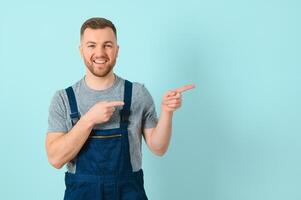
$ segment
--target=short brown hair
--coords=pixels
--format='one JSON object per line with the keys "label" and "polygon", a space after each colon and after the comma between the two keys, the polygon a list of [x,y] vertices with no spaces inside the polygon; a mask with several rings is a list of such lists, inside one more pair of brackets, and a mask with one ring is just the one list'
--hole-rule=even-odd
{"label": "short brown hair", "polygon": [[115,36],[117,40],[117,32],[115,27],[113,23],[109,20],[104,18],[94,17],[95,18],[91,18],[85,21],[81,27],[80,32],[80,38],[82,38],[84,32],[87,28],[96,29],[102,29],[108,27],[112,29],[115,35]]}

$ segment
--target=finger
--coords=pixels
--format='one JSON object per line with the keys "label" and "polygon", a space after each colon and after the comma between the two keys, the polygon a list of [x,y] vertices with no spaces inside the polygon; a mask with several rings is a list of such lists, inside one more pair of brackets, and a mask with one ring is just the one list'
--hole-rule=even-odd
{"label": "finger", "polygon": [[180,104],[168,104],[170,105],[166,105],[170,108],[175,108],[173,109],[178,108],[180,107]]}
{"label": "finger", "polygon": [[107,106],[112,107],[119,106],[123,106],[124,104],[124,102],[122,101],[110,101],[112,102],[108,102],[107,105]]}
{"label": "finger", "polygon": [[174,91],[168,91],[165,95],[166,98],[172,96],[176,95],[176,92]]}
{"label": "finger", "polygon": [[164,101],[164,104],[168,105],[171,104],[180,103],[180,99],[172,99],[170,100]]}
{"label": "finger", "polygon": [[189,84],[191,85],[186,85],[180,88],[175,89],[174,91],[181,93],[186,91],[189,90],[190,90],[196,87],[195,86],[194,84]]}
{"label": "finger", "polygon": [[164,99],[168,100],[177,99],[181,99],[182,96],[181,93],[177,92],[174,96],[169,96]]}

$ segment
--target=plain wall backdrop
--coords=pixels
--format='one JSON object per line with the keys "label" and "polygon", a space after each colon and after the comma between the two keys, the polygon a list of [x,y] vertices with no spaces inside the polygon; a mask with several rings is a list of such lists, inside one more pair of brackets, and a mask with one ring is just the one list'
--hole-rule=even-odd
{"label": "plain wall backdrop", "polygon": [[122,77],[145,84],[153,96],[159,114],[162,95],[168,90],[190,83],[195,83],[197,88],[184,94],[182,108],[175,113],[173,135],[169,150],[164,157],[156,157],[143,145],[143,166],[145,173],[145,187],[150,200],[181,200],[185,199],[216,200],[301,200],[301,125],[300,121],[301,107],[300,75],[301,71],[301,24],[301,3],[297,0],[222,0],[204,1],[200,0],[170,1],[101,1],[32,1],[0,0],[0,122],[1,126],[0,153],[0,199],[53,200],[62,199],[64,191],[64,177],[65,167],[60,170],[55,169],[48,164],[45,149],[45,139],[47,126],[48,110],[51,98],[56,90],[65,88],[81,78],[86,70],[78,52],[80,27],[86,19],[96,16],[105,17],[113,21],[117,27],[120,52],[115,72]]}

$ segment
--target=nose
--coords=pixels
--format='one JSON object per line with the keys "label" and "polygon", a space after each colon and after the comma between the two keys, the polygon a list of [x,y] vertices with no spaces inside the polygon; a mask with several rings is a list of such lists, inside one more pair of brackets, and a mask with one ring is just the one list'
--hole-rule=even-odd
{"label": "nose", "polygon": [[105,50],[105,48],[101,46],[97,47],[99,48],[96,48],[95,53],[95,55],[101,57],[106,55]]}

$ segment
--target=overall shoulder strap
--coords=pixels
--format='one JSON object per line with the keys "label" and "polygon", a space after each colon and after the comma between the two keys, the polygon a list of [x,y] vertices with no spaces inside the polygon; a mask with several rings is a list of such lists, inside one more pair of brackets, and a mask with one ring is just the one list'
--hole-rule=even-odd
{"label": "overall shoulder strap", "polygon": [[77,104],[74,92],[72,87],[71,86],[65,89],[65,90],[67,94],[69,104],[71,113],[70,112],[71,123],[72,121],[72,126],[74,126],[79,119],[80,117],[78,110]]}
{"label": "overall shoulder strap", "polygon": [[132,82],[125,80],[124,91],[124,103],[125,103],[122,110],[120,112],[120,127],[122,127],[127,128],[127,127],[129,123],[130,110],[131,106],[132,92]]}

